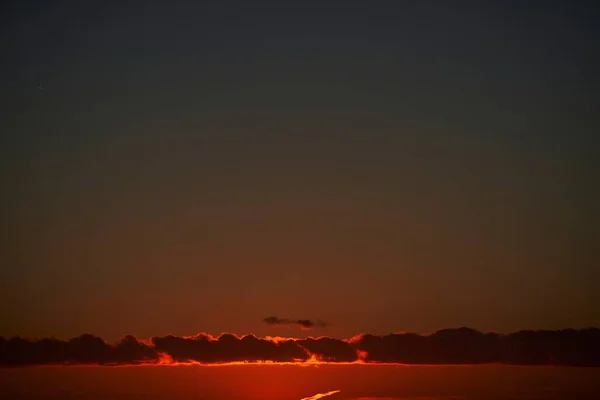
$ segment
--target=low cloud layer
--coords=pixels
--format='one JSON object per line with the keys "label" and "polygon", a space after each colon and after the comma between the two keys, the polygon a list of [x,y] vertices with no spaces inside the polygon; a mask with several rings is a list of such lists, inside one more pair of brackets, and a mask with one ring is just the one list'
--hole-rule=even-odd
{"label": "low cloud layer", "polygon": [[477,364],[496,363],[520,365],[555,365],[600,367],[600,330],[596,328],[577,330],[570,329],[554,331],[521,331],[508,334],[484,333],[467,328],[441,330],[429,335],[402,333],[381,336],[364,334],[348,339],[338,339],[329,337],[293,338],[259,338],[253,335],[240,336],[225,334],[215,337],[204,333],[187,337],[173,336],[153,337],[146,342],[128,335],[116,343],[110,344],[98,337],[87,334],[66,341],[51,338],[35,339],[16,337],[8,339],[0,337],[0,367],[17,367],[39,365],[82,365],[87,364],[110,365],[166,364],[189,363],[216,364],[236,362],[285,362],[310,364],[319,362],[429,364]]}
{"label": "low cloud layer", "polygon": [[313,321],[306,319],[298,319],[296,320],[284,318],[279,318],[275,316],[271,316],[264,319],[262,321],[269,325],[280,326],[298,326],[304,330],[309,330],[315,327],[327,327],[328,325],[327,323],[318,320],[313,322]]}

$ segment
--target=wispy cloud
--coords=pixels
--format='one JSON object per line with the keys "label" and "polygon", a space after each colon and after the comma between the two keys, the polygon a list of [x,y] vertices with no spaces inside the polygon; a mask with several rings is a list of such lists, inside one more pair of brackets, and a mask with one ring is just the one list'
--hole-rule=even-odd
{"label": "wispy cloud", "polygon": [[324,397],[330,396],[335,394],[340,393],[340,390],[333,390],[335,391],[331,391],[324,393],[320,393],[310,397],[307,397],[300,400],[315,400],[320,399]]}
{"label": "wispy cloud", "polygon": [[329,325],[322,321],[318,320],[314,321],[307,319],[297,319],[279,318],[275,316],[271,316],[263,319],[263,323],[264,322],[269,325],[282,326],[298,326],[304,330],[309,330],[315,327],[326,327]]}

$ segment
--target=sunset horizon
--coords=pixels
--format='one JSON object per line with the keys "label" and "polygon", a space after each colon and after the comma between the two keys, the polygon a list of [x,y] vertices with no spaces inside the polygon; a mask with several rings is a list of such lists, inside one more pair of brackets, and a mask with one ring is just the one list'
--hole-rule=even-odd
{"label": "sunset horizon", "polygon": [[0,400],[597,400],[600,395],[600,121],[597,109],[600,102],[600,7],[587,0],[398,0],[390,2],[311,0],[6,0],[0,8],[0,279]]}

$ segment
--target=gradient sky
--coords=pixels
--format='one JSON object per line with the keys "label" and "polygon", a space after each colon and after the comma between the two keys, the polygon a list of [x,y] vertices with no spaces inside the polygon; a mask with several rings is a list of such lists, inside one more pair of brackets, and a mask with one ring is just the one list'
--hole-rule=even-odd
{"label": "gradient sky", "polygon": [[399,331],[425,332],[464,325],[492,331],[597,326],[600,320],[599,195],[593,184],[600,179],[598,44],[597,14],[592,1],[444,1],[358,2],[144,1],[64,1],[8,1],[1,14],[0,111],[0,335],[71,337],[87,331],[111,340],[128,333],[140,336],[210,332],[303,335],[307,332],[264,325],[264,317],[321,319],[332,325],[315,331],[334,336]]}
{"label": "gradient sky", "polygon": [[353,366],[322,366],[317,368],[275,365],[271,366],[178,367],[162,368],[38,368],[7,370],[0,374],[0,385],[10,398],[73,400],[84,398],[92,400],[114,399],[118,400],[145,399],[209,400],[226,398],[233,400],[312,400],[316,394],[342,390],[324,400],[559,400],[567,399],[593,400],[598,398],[598,381],[600,369],[513,367],[486,366],[474,367],[453,366],[449,367]]}

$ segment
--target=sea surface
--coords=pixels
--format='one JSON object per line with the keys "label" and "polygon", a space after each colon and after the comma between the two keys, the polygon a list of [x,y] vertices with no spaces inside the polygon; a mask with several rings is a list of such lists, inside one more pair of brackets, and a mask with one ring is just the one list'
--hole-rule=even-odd
{"label": "sea surface", "polygon": [[138,399],[206,400],[213,399],[252,400],[294,400],[323,398],[328,400],[371,399],[385,400],[410,399],[414,400],[505,399],[559,399],[563,400],[600,399],[600,368],[490,366],[409,366],[387,365],[329,365],[307,366],[281,365],[231,365],[227,366],[148,366],[126,367],[56,367],[9,369],[0,370],[0,399],[91,399]]}

